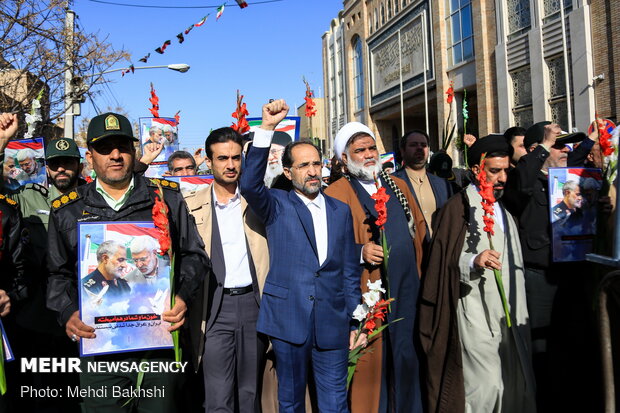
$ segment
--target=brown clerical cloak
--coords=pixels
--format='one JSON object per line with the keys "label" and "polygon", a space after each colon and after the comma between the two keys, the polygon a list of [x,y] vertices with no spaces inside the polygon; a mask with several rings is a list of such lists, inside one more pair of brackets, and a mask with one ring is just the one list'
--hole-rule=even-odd
{"label": "brown clerical cloak", "polygon": [[[382,353],[383,343],[380,335],[369,347],[369,351],[359,360],[350,390],[351,413],[358,413],[367,412],[372,413],[378,412],[381,389],[382,369]],[[367,223],[367,216],[354,189],[348,179],[343,177],[326,188],[325,193],[349,205],[352,215],[356,243],[362,245],[371,241],[372,235],[371,227]],[[422,246],[426,233],[425,220],[406,183],[398,177],[391,177],[406,197],[414,219],[416,231],[413,242],[417,260],[418,274],[420,274],[421,263],[423,255]],[[365,265],[361,277],[361,289],[363,294],[368,291],[367,284],[369,280],[373,282],[381,278],[380,267]]]}

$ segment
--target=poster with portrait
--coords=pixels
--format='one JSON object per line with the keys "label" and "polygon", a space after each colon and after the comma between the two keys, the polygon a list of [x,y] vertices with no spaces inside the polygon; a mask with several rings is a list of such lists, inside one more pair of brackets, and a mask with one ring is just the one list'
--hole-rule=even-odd
{"label": "poster with portrait", "polygon": [[210,185],[213,181],[213,175],[195,175],[191,176],[169,176],[165,177],[167,180],[179,183],[180,190],[183,195],[190,192],[199,190],[205,187]]}
{"label": "poster with portrait", "polygon": [[80,339],[80,350],[82,356],[167,348],[172,348],[172,336],[168,331],[169,323],[162,320],[162,313],[170,308],[170,263],[168,257],[159,256],[158,231],[152,222],[97,222],[93,223],[78,223],[78,243],[79,259],[78,278],[80,309],[80,318],[86,324],[95,328],[96,339]]}
{"label": "poster with portrait", "polygon": [[164,145],[164,149],[154,160],[154,162],[165,162],[169,157],[173,153],[179,149],[178,122],[173,118],[139,118],[140,136],[140,140],[142,148],[142,153],[144,153],[144,147],[149,144],[154,143],[159,143]]}
{"label": "poster with portrait", "polygon": [[45,165],[44,143],[43,138],[34,138],[9,141],[5,149],[5,157],[3,174],[5,181],[4,186],[9,189],[14,189],[29,183],[35,183],[47,187],[47,175]]}
{"label": "poster with portrait", "polygon": [[[295,141],[299,140],[300,130],[300,117],[285,117],[278,125],[275,132],[274,137],[274,141],[276,138],[276,134],[284,133],[289,135],[289,142]],[[262,122],[262,118],[247,118],[248,123],[250,127],[250,132],[252,132],[258,128],[259,128]],[[286,138],[281,139],[286,141]]]}
{"label": "poster with portrait", "polygon": [[603,181],[601,170],[594,168],[549,168],[549,193],[550,217],[552,232],[552,253],[554,262],[581,261],[585,260],[585,255],[592,252],[597,229],[597,207],[599,194]]}

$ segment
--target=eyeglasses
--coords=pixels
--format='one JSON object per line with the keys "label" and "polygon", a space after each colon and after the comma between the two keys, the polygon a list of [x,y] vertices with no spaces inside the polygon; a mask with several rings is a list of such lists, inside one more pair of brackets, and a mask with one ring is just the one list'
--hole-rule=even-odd
{"label": "eyeglasses", "polygon": [[292,166],[291,168],[294,168],[300,171],[304,172],[308,170],[312,167],[316,168],[320,170],[322,167],[322,162],[318,161],[314,161],[316,162],[308,162],[302,163],[296,166]]}
{"label": "eyeglasses", "polygon": [[151,257],[144,257],[142,258],[135,258],[133,259],[134,263],[138,264],[139,263],[146,263],[149,259]]}
{"label": "eyeglasses", "polygon": [[275,148],[269,150],[270,154],[274,154],[274,155],[284,151],[284,148],[279,148],[281,149]]}

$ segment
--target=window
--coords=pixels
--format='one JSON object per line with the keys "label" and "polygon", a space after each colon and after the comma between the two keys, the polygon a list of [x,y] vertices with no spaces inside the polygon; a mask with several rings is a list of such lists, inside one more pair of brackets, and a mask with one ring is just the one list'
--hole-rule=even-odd
{"label": "window", "polygon": [[387,4],[387,8],[388,18],[389,20],[392,16],[392,0],[388,0]]}
{"label": "window", "polygon": [[547,17],[557,14],[559,15],[560,9],[560,5],[563,1],[565,10],[572,7],[572,0],[544,0],[543,4],[544,8],[544,16]]}
{"label": "window", "polygon": [[402,0],[402,8],[405,8],[407,3],[407,0]]}
{"label": "window", "polygon": [[360,38],[356,37],[353,44],[353,61],[354,77],[355,99],[355,111],[359,111],[364,109],[364,84],[363,67],[362,42]]}
{"label": "window", "polygon": [[394,7],[394,12],[395,14],[399,12],[399,0],[395,0]]}
{"label": "window", "polygon": [[548,100],[551,113],[551,121],[560,125],[565,130],[570,130],[570,125],[568,125],[568,114],[564,59],[562,55],[559,55],[546,60],[548,69],[549,93],[550,98]]}
{"label": "window", "polygon": [[532,94],[531,83],[531,72],[529,66],[512,72],[510,74],[512,80],[513,104],[513,108],[514,122],[516,126],[527,128],[533,124]]}
{"label": "window", "polygon": [[453,65],[460,63],[469,59],[474,55],[473,33],[471,0],[450,0],[451,9],[450,22],[451,31],[452,51],[451,56]]}
{"label": "window", "polygon": [[508,0],[507,3],[508,25],[509,29],[509,34],[517,34],[529,28],[531,24],[530,4],[530,0]]}
{"label": "window", "polygon": [[380,8],[381,20],[381,25],[384,25],[385,23],[385,8],[383,4],[382,3]]}

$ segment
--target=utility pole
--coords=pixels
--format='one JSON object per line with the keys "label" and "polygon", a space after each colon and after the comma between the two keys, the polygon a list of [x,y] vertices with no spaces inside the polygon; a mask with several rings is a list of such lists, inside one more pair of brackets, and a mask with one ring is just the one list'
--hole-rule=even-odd
{"label": "utility pole", "polygon": [[65,103],[64,126],[64,136],[70,139],[74,139],[74,133],[73,90],[73,60],[74,38],[74,26],[75,12],[70,9],[70,0],[66,0],[65,39]]}

